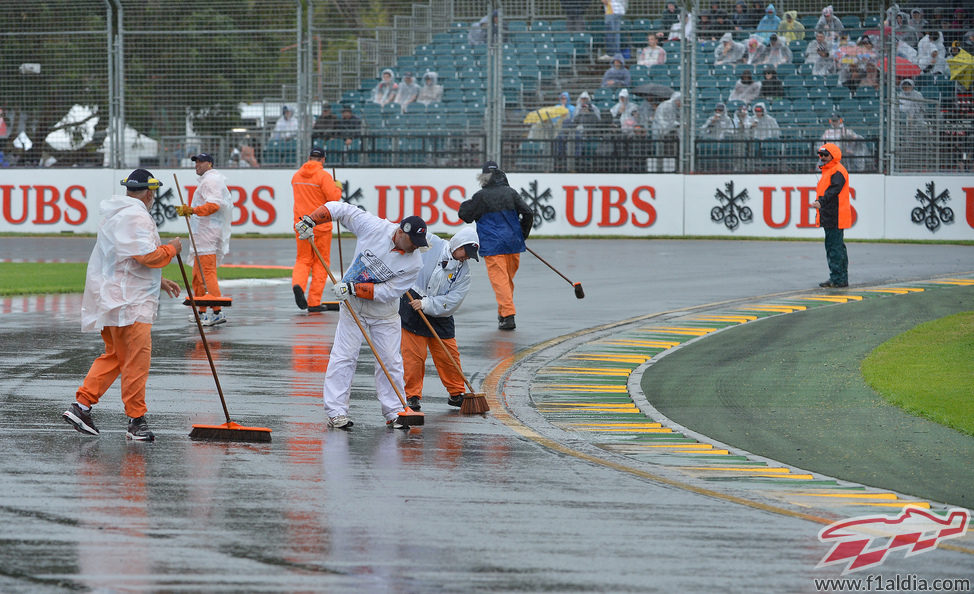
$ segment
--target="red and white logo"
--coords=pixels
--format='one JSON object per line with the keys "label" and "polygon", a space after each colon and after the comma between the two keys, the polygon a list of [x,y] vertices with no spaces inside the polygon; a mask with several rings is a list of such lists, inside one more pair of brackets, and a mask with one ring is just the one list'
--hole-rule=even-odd
{"label": "red and white logo", "polygon": [[821,530],[817,536],[821,542],[833,545],[829,553],[825,555],[816,568],[845,563],[844,574],[881,565],[891,550],[905,548],[905,556],[909,557],[934,550],[940,541],[965,536],[971,515],[968,510],[957,508],[951,509],[945,517],[918,507],[907,506],[896,516],[877,515],[861,516],[836,522]]}

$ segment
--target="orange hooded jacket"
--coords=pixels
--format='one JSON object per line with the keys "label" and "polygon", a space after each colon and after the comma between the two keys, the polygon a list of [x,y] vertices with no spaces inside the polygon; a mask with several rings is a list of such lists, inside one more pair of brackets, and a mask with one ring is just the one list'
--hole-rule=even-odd
{"label": "orange hooded jacket", "polygon": [[849,174],[841,162],[841,151],[838,146],[832,143],[826,143],[818,149],[828,151],[834,158],[824,166],[820,166],[822,174],[817,186],[816,195],[820,205],[816,215],[816,225],[823,228],[831,228],[846,229],[852,226],[852,209],[850,201]]}
{"label": "orange hooded jacket", "polygon": [[[294,203],[293,216],[296,223],[303,215],[308,215],[328,201],[339,201],[341,197],[341,192],[328,172],[324,170],[322,162],[314,160],[307,160],[293,176],[291,181]],[[331,223],[315,226],[315,234],[331,232]]]}

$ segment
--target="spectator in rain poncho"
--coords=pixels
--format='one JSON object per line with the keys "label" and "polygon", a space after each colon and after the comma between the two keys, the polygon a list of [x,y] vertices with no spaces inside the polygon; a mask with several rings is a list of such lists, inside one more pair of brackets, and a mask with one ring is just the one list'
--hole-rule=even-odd
{"label": "spectator in rain poncho", "polygon": [[781,23],[781,18],[777,16],[775,8],[773,4],[768,4],[765,10],[765,15],[758,24],[755,35],[761,39],[764,43],[768,42],[772,33],[776,33]]}
{"label": "spectator in rain poncho", "polygon": [[939,74],[944,75],[948,74],[948,66],[946,60],[946,51],[942,33],[935,31],[930,31],[919,41],[917,49],[917,58],[916,63],[924,73]]}
{"label": "spectator in rain poncho", "polygon": [[967,31],[964,35],[961,45],[961,49],[973,55],[974,55],[974,31]]}
{"label": "spectator in rain poncho", "polygon": [[417,102],[424,105],[428,105],[440,102],[443,94],[443,86],[438,83],[438,76],[436,72],[428,71],[423,75],[423,82],[420,86],[420,90],[418,95]]}
{"label": "spectator in rain poncho", "polygon": [[373,88],[371,101],[382,106],[386,106],[393,102],[396,98],[398,86],[394,79],[394,70],[386,68],[381,73],[381,81]]}
{"label": "spectator in rain poncho", "polygon": [[746,104],[740,103],[731,119],[734,126],[736,136],[741,139],[745,139],[749,136],[747,128],[747,123],[749,119],[748,107]]}
{"label": "spectator in rain poncho", "polygon": [[559,103],[553,107],[563,107],[568,110],[567,115],[563,116],[558,115],[551,117],[546,116],[546,108],[538,111],[539,120],[531,124],[527,138],[533,140],[553,139],[559,136],[565,123],[570,122],[575,111],[575,106],[570,103],[569,92],[562,92],[559,96]]}
{"label": "spectator in rain poncho", "polygon": [[723,35],[714,51],[715,59],[715,65],[740,63],[743,59],[747,49],[744,44],[733,40],[733,35],[728,32]]}
{"label": "spectator in rain poncho", "polygon": [[734,132],[735,127],[733,122],[728,116],[726,112],[726,107],[724,103],[717,103],[714,112],[700,128],[701,137],[710,140],[722,140],[731,136]]}
{"label": "spectator in rain poncho", "polygon": [[399,85],[396,94],[395,103],[400,105],[402,112],[406,112],[409,105],[417,100],[420,90],[420,86],[416,83],[412,72],[405,72],[402,81]]}
{"label": "spectator in rain poncho", "polygon": [[742,72],[740,80],[736,83],[733,91],[727,101],[740,101],[748,104],[756,100],[761,92],[761,82],[753,80],[751,70],[746,70]]}
{"label": "spectator in rain poncho", "polygon": [[468,45],[473,46],[486,44],[488,40],[488,22],[492,21],[495,35],[498,33],[497,25],[499,18],[499,14],[497,10],[493,10],[492,14],[484,17],[477,22],[471,25],[471,29],[468,35]]}
{"label": "spectator in rain poncho", "polygon": [[758,102],[754,107],[754,115],[748,119],[747,126],[751,138],[757,140],[767,140],[778,139],[781,135],[779,126],[776,120],[768,114],[766,105],[762,102]]}
{"label": "spectator in rain poncho", "polygon": [[288,106],[284,106],[282,110],[282,116],[276,122],[271,137],[275,140],[287,140],[295,137],[299,130],[298,120],[294,116],[294,111]]}
{"label": "spectator in rain poncho", "polygon": [[618,96],[618,102],[610,109],[610,113],[614,121],[625,134],[632,135],[638,125],[637,116],[637,106],[629,100],[629,94],[628,90],[624,88],[619,91]]}
{"label": "spectator in rain poncho", "polygon": [[921,93],[915,90],[915,86],[912,79],[904,79],[900,84],[900,92],[898,96],[898,105],[900,114],[907,119],[908,123],[911,123],[917,126],[921,126],[925,125],[924,109],[924,99]]}
{"label": "spectator in rain poncho", "polygon": [[915,48],[920,38],[919,32],[909,23],[909,15],[904,12],[900,11],[895,14],[894,20],[895,30],[895,36],[897,40]]}
{"label": "spectator in rain poncho", "polygon": [[805,51],[805,63],[812,65],[812,74],[816,76],[822,76],[835,73],[836,67],[832,54],[831,44],[825,38],[825,33],[818,30],[815,34],[815,39],[809,42]]}
{"label": "spectator in rain poncho", "polygon": [[792,10],[784,13],[784,18],[779,26],[778,33],[786,42],[797,41],[801,41],[805,39],[805,26],[798,20],[797,11]]}
{"label": "spectator in rain poncho", "polygon": [[792,62],[793,55],[791,50],[784,41],[775,34],[771,34],[769,43],[759,63],[775,66]]}
{"label": "spectator in rain poncho", "polygon": [[922,9],[918,8],[913,8],[910,12],[909,24],[918,32],[927,31],[930,27],[929,22],[924,18]]}
{"label": "spectator in rain poncho", "polygon": [[821,138],[822,143],[830,142],[839,147],[843,155],[847,157],[844,161],[849,164],[849,170],[861,171],[865,168],[863,159],[854,157],[861,157],[866,155],[867,151],[863,137],[844,125],[841,115],[837,113],[832,113],[829,118],[829,126],[824,132]]}
{"label": "spectator in rain poncho", "polygon": [[657,140],[663,140],[668,136],[677,132],[680,122],[681,93],[676,92],[668,99],[660,104],[655,111],[652,127],[653,138]]}
{"label": "spectator in rain poncho", "polygon": [[579,139],[597,134],[601,126],[601,113],[597,106],[592,103],[588,92],[582,92],[577,101],[575,111],[571,123],[575,130],[575,136]]}
{"label": "spectator in rain poncho", "polygon": [[834,41],[843,30],[844,27],[840,19],[833,14],[833,7],[830,5],[823,8],[821,15],[815,27],[815,31],[822,31],[825,35],[827,41]]}
{"label": "spectator in rain poncho", "polygon": [[765,56],[767,52],[767,48],[761,39],[756,36],[752,36],[746,41],[747,53],[746,63],[751,65],[762,64]]}
{"label": "spectator in rain poncho", "polygon": [[616,53],[613,58],[612,65],[604,74],[601,85],[604,88],[621,88],[631,86],[631,76],[629,71],[625,66],[625,60],[622,54]]}

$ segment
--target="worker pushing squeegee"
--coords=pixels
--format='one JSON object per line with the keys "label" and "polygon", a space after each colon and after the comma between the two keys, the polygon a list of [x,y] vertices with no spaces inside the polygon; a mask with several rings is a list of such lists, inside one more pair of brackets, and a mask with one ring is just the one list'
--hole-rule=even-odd
{"label": "worker pushing squeegee", "polygon": [[[213,157],[205,152],[191,157],[194,162],[199,184],[189,205],[182,204],[182,192],[176,179],[181,204],[177,208],[177,215],[188,217],[188,227],[195,258],[192,281],[193,291],[197,296],[196,303],[199,309],[202,324],[206,327],[226,323],[226,317],[222,312],[222,307],[231,305],[231,300],[222,296],[217,279],[217,268],[229,250],[230,229],[233,204],[225,177],[213,168]],[[212,313],[205,313],[208,306]]]}

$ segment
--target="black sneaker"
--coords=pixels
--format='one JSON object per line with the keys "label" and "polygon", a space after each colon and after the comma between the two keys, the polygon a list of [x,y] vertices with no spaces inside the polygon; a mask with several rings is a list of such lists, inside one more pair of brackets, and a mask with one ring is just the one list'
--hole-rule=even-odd
{"label": "black sneaker", "polygon": [[315,313],[327,311],[327,309],[325,305],[319,305],[315,306],[308,306],[306,310],[310,313]]}
{"label": "black sneaker", "polygon": [[509,316],[505,316],[499,321],[498,325],[498,329],[503,330],[514,330],[516,327],[514,314]]}
{"label": "black sneaker", "polygon": [[97,436],[100,433],[94,424],[91,416],[90,411],[85,411],[76,403],[72,403],[69,409],[64,412],[62,416],[66,422],[72,425],[79,432]]}
{"label": "black sneaker", "polygon": [[150,442],[155,440],[154,434],[149,429],[144,416],[136,418],[130,418],[128,425],[126,434],[126,438],[138,441],[146,441]]}
{"label": "black sneaker", "polygon": [[458,407],[458,408],[462,406],[463,399],[464,397],[463,392],[459,394],[449,395],[447,403],[449,406]]}
{"label": "black sneaker", "polygon": [[298,285],[294,285],[292,288],[294,294],[295,302],[298,308],[304,310],[308,308],[308,305],[305,296],[304,291],[302,287]]}
{"label": "black sneaker", "polygon": [[819,286],[823,288],[844,288],[848,287],[848,283],[835,283],[830,280],[820,283],[819,282]]}
{"label": "black sneaker", "polygon": [[414,411],[420,411],[421,409],[420,397],[415,396],[411,397],[407,397],[406,401],[408,406]]}

